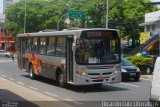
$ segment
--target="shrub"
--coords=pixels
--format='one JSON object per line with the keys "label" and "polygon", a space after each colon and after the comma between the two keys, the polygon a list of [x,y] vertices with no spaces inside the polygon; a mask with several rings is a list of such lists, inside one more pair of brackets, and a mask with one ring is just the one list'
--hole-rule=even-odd
{"label": "shrub", "polygon": [[129,56],[131,57],[126,57],[127,61],[128,60],[137,66],[150,66],[154,59],[153,58],[149,58],[141,56]]}
{"label": "shrub", "polygon": [[146,73],[147,66],[148,67],[150,67],[154,59],[153,58],[149,58],[141,56],[129,56],[131,57],[126,57],[126,59],[133,63],[135,65],[139,67],[141,71],[141,73],[144,73],[142,74]]}

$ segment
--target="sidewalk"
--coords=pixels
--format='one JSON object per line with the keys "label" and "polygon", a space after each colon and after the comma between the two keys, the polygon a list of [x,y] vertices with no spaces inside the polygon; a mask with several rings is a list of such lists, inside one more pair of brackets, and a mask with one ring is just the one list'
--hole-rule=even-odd
{"label": "sidewalk", "polygon": [[141,79],[152,80],[153,75],[141,75],[140,79],[141,77]]}
{"label": "sidewalk", "polygon": [[[19,106],[18,107],[24,106],[22,107],[29,107],[27,106],[32,107],[74,107],[68,104],[63,102],[62,102],[57,99],[46,95],[38,91],[30,89],[26,87],[15,83],[16,82],[10,81],[8,79],[0,77],[0,107],[9,107],[12,102],[12,106],[14,105],[15,107]],[[7,105],[9,106],[6,106]]]}

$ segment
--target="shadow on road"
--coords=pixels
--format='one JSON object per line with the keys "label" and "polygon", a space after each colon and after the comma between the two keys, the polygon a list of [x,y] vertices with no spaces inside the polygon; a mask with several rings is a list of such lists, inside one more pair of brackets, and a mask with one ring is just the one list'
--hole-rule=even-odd
{"label": "shadow on road", "polygon": [[16,94],[11,92],[11,91],[4,89],[0,89],[0,107],[37,107],[39,106],[35,104],[29,101],[28,101],[25,99],[21,97]]}
{"label": "shadow on road", "polygon": [[[86,93],[97,92],[101,92],[116,91],[123,91],[128,90],[130,89],[118,87],[109,85],[102,85],[102,87],[97,87],[92,85],[86,86],[80,86],[66,85],[65,89],[72,91]],[[51,79],[46,78],[39,76],[36,78],[37,81],[51,85],[56,86],[54,87],[59,87],[56,85],[56,81]],[[29,75],[20,75],[22,76],[30,79]]]}

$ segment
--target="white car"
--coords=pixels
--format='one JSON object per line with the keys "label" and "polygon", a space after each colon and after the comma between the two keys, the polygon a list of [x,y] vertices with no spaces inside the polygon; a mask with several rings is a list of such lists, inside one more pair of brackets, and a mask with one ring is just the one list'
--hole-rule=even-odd
{"label": "white car", "polygon": [[[155,107],[156,106],[159,107],[160,105],[160,58],[159,56],[156,60],[154,68],[153,76],[150,92],[150,98],[149,98],[151,102],[153,102],[155,103],[153,103]],[[157,101],[155,102],[153,101]]]}
{"label": "white car", "polygon": [[0,57],[5,57],[9,58],[11,54],[11,53],[3,51],[5,50],[0,50]]}

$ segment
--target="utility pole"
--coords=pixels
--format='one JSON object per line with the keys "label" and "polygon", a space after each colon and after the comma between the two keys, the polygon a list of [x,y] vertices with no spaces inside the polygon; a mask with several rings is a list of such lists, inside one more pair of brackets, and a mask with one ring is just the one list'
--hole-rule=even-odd
{"label": "utility pole", "polygon": [[26,33],[26,0],[25,1],[25,5],[24,18],[24,33]]}
{"label": "utility pole", "polygon": [[59,31],[59,23],[62,18],[63,18],[64,14],[63,14],[58,21],[57,27],[57,31]]}
{"label": "utility pole", "polygon": [[108,0],[106,2],[106,29],[108,29],[108,11],[109,7],[108,9],[109,3],[108,5]]}

